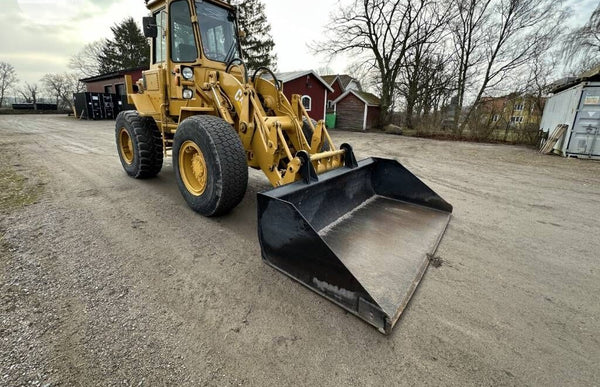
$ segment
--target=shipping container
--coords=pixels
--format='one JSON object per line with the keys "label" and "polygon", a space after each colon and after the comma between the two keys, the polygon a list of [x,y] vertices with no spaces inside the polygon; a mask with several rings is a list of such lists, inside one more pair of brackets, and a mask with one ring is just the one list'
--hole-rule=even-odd
{"label": "shipping container", "polygon": [[560,124],[567,124],[568,128],[564,135],[554,146],[554,152],[566,157],[594,158],[600,160],[600,82],[582,82],[576,85],[551,96],[546,103],[540,127],[546,133],[551,133]]}

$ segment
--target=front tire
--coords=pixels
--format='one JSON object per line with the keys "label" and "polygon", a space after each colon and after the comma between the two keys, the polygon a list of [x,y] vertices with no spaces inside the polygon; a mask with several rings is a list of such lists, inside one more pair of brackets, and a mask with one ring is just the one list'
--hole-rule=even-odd
{"label": "front tire", "polygon": [[205,216],[217,216],[225,214],[238,205],[244,196],[247,187],[248,177],[248,170],[245,151],[239,137],[231,125],[220,118],[212,116],[192,116],[181,122],[175,134],[173,148],[173,164],[177,182],[179,189],[187,203],[193,210]]}
{"label": "front tire", "polygon": [[154,120],[152,117],[141,117],[137,111],[131,110],[120,112],[116,119],[115,133],[118,153],[123,167],[127,174],[135,178],[148,178],[156,176],[162,168],[163,162],[163,151],[162,138]]}
{"label": "front tire", "polygon": [[[302,124],[302,129],[303,133],[309,144],[311,143],[313,132],[310,125],[305,117],[303,117]],[[321,152],[329,151],[330,147],[329,142],[325,139],[324,138],[323,144],[320,151]],[[317,121],[311,118],[311,122],[314,128],[317,124]]]}

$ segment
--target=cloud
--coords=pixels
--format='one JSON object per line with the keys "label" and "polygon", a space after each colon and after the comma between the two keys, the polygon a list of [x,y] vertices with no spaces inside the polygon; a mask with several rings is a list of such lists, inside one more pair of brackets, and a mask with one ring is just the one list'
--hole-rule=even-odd
{"label": "cloud", "polygon": [[[142,0],[0,0],[3,6],[0,15],[0,60],[9,62],[15,67],[21,79],[30,82],[37,82],[42,75],[49,72],[66,72],[69,58],[76,53],[87,43],[111,36],[110,27],[131,15],[139,23],[148,12]],[[276,43],[275,49],[278,55],[280,72],[304,69],[315,69],[328,64],[336,72],[344,72],[350,62],[345,58],[333,60],[313,55],[307,47],[308,43],[323,39],[323,27],[330,21],[329,14],[339,8],[339,0],[308,0],[300,1],[264,0],[267,17],[272,27],[272,35]],[[597,0],[568,0],[567,4],[571,6],[573,13],[567,24],[574,27],[582,26],[598,4]]]}

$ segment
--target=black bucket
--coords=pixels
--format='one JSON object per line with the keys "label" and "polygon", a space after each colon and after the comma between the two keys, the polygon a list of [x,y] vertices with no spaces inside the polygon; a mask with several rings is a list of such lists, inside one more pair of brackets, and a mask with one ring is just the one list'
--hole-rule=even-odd
{"label": "black bucket", "polygon": [[265,262],[368,322],[384,333],[389,333],[411,298],[429,263],[429,256],[435,252],[450,219],[452,207],[397,161],[377,158],[369,158],[349,166],[336,169],[318,176],[318,180],[308,183],[300,181],[258,194],[258,235]]}

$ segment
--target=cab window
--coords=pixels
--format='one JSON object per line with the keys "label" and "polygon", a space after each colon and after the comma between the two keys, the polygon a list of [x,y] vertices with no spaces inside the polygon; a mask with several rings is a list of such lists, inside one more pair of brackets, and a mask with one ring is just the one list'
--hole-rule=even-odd
{"label": "cab window", "polygon": [[171,42],[171,59],[175,62],[192,62],[196,60],[197,56],[197,49],[191,19],[190,10],[187,1],[181,0],[172,3],[170,9],[170,14],[171,22],[170,26]]}
{"label": "cab window", "polygon": [[162,10],[154,14],[158,31],[157,36],[153,41],[153,63],[160,63],[166,61],[166,29],[167,21],[166,12]]}
{"label": "cab window", "polygon": [[229,10],[207,2],[196,2],[196,11],[198,16],[202,43],[204,54],[208,59],[223,62],[227,62],[233,58],[239,57],[238,45],[235,22],[235,16]]}

